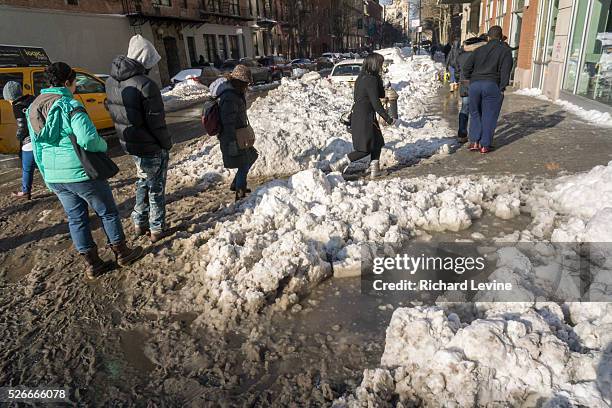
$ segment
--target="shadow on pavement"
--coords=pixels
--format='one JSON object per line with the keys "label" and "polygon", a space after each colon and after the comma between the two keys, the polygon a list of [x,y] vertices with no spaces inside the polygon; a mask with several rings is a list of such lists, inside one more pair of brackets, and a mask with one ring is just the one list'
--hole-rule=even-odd
{"label": "shadow on pavement", "polygon": [[529,110],[519,111],[506,114],[502,116],[495,133],[494,143],[497,148],[505,146],[541,130],[554,127],[566,119],[566,113],[562,111],[558,111],[550,114],[545,114],[548,106],[542,105]]}

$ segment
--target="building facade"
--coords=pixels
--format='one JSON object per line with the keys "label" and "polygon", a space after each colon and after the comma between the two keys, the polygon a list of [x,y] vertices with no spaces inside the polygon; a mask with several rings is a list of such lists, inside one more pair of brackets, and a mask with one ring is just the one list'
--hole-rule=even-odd
{"label": "building facade", "polygon": [[520,48],[515,53],[514,85],[518,88],[539,88],[548,98],[566,100],[588,109],[612,112],[612,13],[611,0],[482,0],[480,4],[479,32],[486,32],[491,25],[501,25],[508,38],[509,45]]}

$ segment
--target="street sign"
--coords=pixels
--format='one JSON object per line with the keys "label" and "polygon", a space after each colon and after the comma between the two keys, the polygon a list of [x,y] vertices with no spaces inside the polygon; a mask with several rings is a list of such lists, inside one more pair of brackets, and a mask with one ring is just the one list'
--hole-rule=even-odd
{"label": "street sign", "polygon": [[420,20],[418,19],[414,19],[416,20],[411,20],[410,23],[410,27],[412,28],[416,28],[420,26]]}
{"label": "street sign", "polygon": [[43,48],[37,47],[14,46],[10,45],[0,45],[0,66],[46,66],[51,64],[48,56]]}

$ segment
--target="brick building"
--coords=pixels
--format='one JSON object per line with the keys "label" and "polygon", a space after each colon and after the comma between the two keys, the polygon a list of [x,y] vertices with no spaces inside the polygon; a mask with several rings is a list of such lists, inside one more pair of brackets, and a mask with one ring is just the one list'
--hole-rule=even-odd
{"label": "brick building", "polygon": [[[510,45],[519,49],[514,52],[515,58],[514,85],[518,88],[539,88],[548,98],[567,100],[584,108],[612,112],[612,6],[610,0],[484,0],[463,4],[462,38],[477,34],[475,27],[480,33],[486,32],[491,25],[501,25]],[[475,10],[478,10],[478,25],[475,24]]]}

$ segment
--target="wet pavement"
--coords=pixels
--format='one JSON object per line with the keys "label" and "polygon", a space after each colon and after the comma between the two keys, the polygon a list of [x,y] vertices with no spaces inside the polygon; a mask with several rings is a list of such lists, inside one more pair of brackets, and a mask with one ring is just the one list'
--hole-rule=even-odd
{"label": "wet pavement", "polygon": [[[605,165],[612,160],[612,129],[594,126],[565,111],[558,105],[532,97],[515,95],[509,90],[506,94],[494,140],[495,151],[486,155],[467,151],[464,147],[454,152],[448,157],[444,156],[421,162],[419,166],[408,167],[398,172],[397,176],[409,177],[433,174],[440,176],[463,174],[492,175],[512,174],[530,176],[555,177],[568,173],[587,171],[596,165]],[[453,128],[457,128],[459,98],[444,89],[439,94],[441,104],[433,106],[432,114],[444,117]]]}

